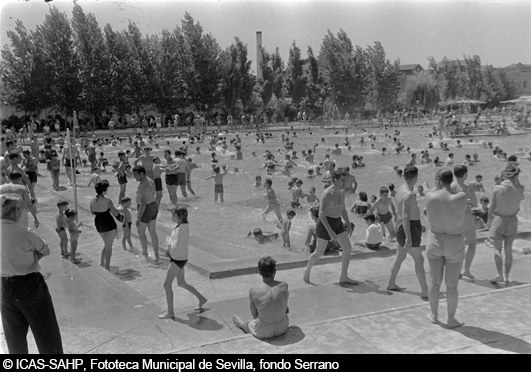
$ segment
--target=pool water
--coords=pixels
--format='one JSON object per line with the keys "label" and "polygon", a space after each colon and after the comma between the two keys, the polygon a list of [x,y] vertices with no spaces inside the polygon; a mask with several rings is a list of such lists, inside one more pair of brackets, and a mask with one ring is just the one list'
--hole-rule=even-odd
{"label": "pool water", "polygon": [[[269,214],[265,223],[262,219],[261,211],[266,205],[263,188],[254,188],[255,176],[261,175],[263,180],[270,176],[284,216],[290,207],[291,193],[288,189],[288,181],[295,176],[303,180],[302,190],[307,193],[311,185],[315,187],[319,197],[324,187],[319,178],[307,179],[308,166],[302,158],[302,150],[308,150],[316,143],[315,165],[323,160],[327,149],[332,149],[337,142],[343,153],[338,156],[330,155],[336,162],[337,166],[351,166],[353,154],[363,156],[366,167],[351,170],[358,182],[358,190],[377,195],[380,187],[393,183],[397,187],[403,182],[393,171],[394,164],[402,168],[410,160],[410,154],[405,152],[399,155],[381,155],[381,148],[386,146],[388,153],[394,148],[392,138],[385,137],[385,133],[392,134],[395,129],[370,129],[376,136],[376,141],[368,140],[367,133],[352,130],[346,135],[344,129],[320,129],[313,127],[310,132],[296,127],[297,137],[292,139],[299,158],[291,176],[275,173],[268,177],[263,167],[265,149],[270,149],[276,156],[276,160],[282,163],[285,153],[281,139],[282,131],[272,131],[272,137],[266,139],[264,144],[256,142],[254,134],[239,133],[242,141],[243,160],[235,160],[232,145],[227,152],[216,151],[219,165],[229,165],[229,171],[224,178],[224,203],[214,202],[214,181],[204,179],[213,175],[207,143],[189,145],[189,156],[200,167],[192,171],[192,186],[197,195],[183,198],[178,188],[179,204],[187,207],[189,211],[190,233],[190,245],[212,257],[213,262],[221,260],[234,260],[292,252],[304,252],[306,233],[311,221],[306,200],[302,200],[302,208],[296,210],[291,233],[291,249],[283,248],[281,239],[265,244],[259,244],[247,236],[248,232],[258,227],[265,231],[278,232],[274,211]],[[501,147],[509,154],[529,152],[531,134],[500,137],[472,137],[472,143],[461,137],[463,148],[455,148],[456,139],[446,139],[457,163],[462,162],[466,154],[478,153],[480,162],[469,168],[469,181],[473,181],[476,174],[482,174],[487,196],[491,196],[494,176],[500,173],[506,163],[492,159],[492,150],[482,148],[481,141],[487,141]],[[438,149],[437,141],[428,137],[431,128],[408,127],[399,129],[401,142],[420,158],[420,151],[428,148],[428,143],[432,141],[436,148],[429,151],[432,159],[437,155],[444,162],[448,153]],[[158,219],[161,245],[174,226],[170,214],[171,205],[164,182],[163,197]],[[165,141],[169,141],[172,152],[180,147],[185,137],[179,139],[175,137],[157,141],[161,147],[152,151],[154,155],[163,159],[163,151],[168,148]],[[420,165],[418,184],[434,184],[435,165]],[[351,242],[364,240],[366,224],[363,219],[348,212],[356,227]],[[521,160],[521,183],[529,189],[531,178],[531,161]],[[110,180],[109,197],[116,201],[119,190],[116,178],[109,171],[101,176]],[[117,157],[116,153],[124,148],[105,146],[98,152],[103,151],[111,164]],[[521,206],[522,223],[528,223],[530,219],[529,193]],[[134,200],[137,182],[130,177],[126,194]],[[93,194],[91,190],[85,188],[80,194],[79,200],[87,205]],[[358,196],[349,195],[346,202],[348,211]],[[345,136],[353,147],[350,153],[344,145]],[[81,175],[79,182],[88,184],[88,175]],[[365,146],[360,145],[361,136],[365,136]],[[236,135],[227,134],[227,142]],[[195,147],[200,147],[200,154],[195,154]],[[422,209],[424,200],[418,199]],[[372,142],[376,149],[371,149]],[[239,172],[234,172],[236,166]]]}

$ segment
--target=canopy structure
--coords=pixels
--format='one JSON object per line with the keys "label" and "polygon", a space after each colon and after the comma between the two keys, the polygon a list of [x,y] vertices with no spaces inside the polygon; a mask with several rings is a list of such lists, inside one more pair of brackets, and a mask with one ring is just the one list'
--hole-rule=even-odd
{"label": "canopy structure", "polygon": [[518,98],[506,101],[502,101],[499,103],[504,104],[531,104],[531,96],[520,96]]}
{"label": "canopy structure", "polygon": [[486,102],[478,100],[466,99],[461,99],[459,100],[450,100],[443,102],[441,102],[437,103],[441,106],[445,106],[462,105],[477,105],[486,104]]}

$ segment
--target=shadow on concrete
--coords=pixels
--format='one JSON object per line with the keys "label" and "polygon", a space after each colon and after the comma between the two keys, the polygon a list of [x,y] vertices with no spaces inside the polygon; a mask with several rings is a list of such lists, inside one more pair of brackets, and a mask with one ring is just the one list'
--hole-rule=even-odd
{"label": "shadow on concrete", "polygon": [[216,331],[222,329],[223,325],[214,320],[200,315],[196,312],[192,313],[187,313],[188,319],[182,319],[177,317],[173,318],[173,321],[190,326],[190,327],[198,330],[209,331]]}
{"label": "shadow on concrete", "polygon": [[91,262],[86,262],[82,261],[75,265],[79,268],[87,268],[93,266],[89,263]]}
{"label": "shadow on concrete", "polygon": [[264,340],[264,342],[274,346],[284,346],[294,344],[299,342],[303,340],[306,336],[300,327],[296,326],[290,326],[285,334],[271,339]]}
{"label": "shadow on concrete", "polygon": [[379,285],[374,282],[369,280],[364,280],[366,281],[361,282],[357,285],[349,285],[347,286],[336,283],[335,284],[342,287],[349,287],[348,293],[353,293],[360,294],[371,293],[373,292],[377,294],[391,296],[389,295],[393,295],[393,292],[382,289]]}
{"label": "shadow on concrete", "polygon": [[139,277],[143,275],[139,271],[129,268],[128,269],[124,269],[113,272],[114,275],[118,278],[123,281],[130,281],[134,280]]}
{"label": "shadow on concrete", "polygon": [[470,338],[476,340],[489,347],[493,348],[521,354],[527,354],[531,353],[531,344],[526,341],[504,333],[488,330],[482,328],[470,326],[463,326],[452,330]]}
{"label": "shadow on concrete", "polygon": [[520,282],[514,281],[510,281],[508,285],[504,283],[491,283],[490,280],[484,279],[476,279],[472,281],[467,279],[466,281],[476,285],[479,286],[492,289],[498,289],[505,288],[522,285],[527,283]]}

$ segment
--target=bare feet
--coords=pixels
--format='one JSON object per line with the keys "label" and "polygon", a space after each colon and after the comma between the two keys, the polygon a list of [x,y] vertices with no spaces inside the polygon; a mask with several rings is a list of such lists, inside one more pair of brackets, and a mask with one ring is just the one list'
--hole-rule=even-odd
{"label": "bare feet", "polygon": [[203,306],[207,303],[208,299],[204,297],[199,301],[199,307],[195,309],[201,313],[205,311],[204,307]]}
{"label": "bare feet", "polygon": [[165,312],[163,313],[158,315],[158,318],[161,319],[174,318],[174,314],[173,313]]}
{"label": "bare feet", "polygon": [[464,323],[462,322],[457,321],[454,317],[453,319],[448,319],[446,328],[447,327],[449,329],[453,329],[464,325]]}
{"label": "bare feet", "polygon": [[469,272],[471,271],[466,270],[468,271],[463,272],[462,276],[469,278],[470,280],[474,280],[476,278]]}
{"label": "bare feet", "polygon": [[398,286],[399,285],[395,285],[393,286],[388,286],[386,289],[389,291],[402,291],[406,289],[406,288]]}
{"label": "bare feet", "polygon": [[504,280],[503,276],[499,276],[495,278],[490,280],[491,283],[495,284],[504,282]]}
{"label": "bare feet", "polygon": [[426,316],[431,323],[435,324],[439,324],[439,321],[437,316],[431,313]]}
{"label": "bare feet", "polygon": [[247,324],[242,319],[235,315],[234,314],[232,319],[235,326],[241,329],[245,332],[247,333]]}
{"label": "bare feet", "polygon": [[310,276],[309,272],[305,271],[304,270],[303,280],[305,283],[310,284]]}
{"label": "bare feet", "polygon": [[344,278],[340,278],[339,283],[342,285],[358,285],[359,283],[358,281],[348,278],[350,277],[346,277]]}

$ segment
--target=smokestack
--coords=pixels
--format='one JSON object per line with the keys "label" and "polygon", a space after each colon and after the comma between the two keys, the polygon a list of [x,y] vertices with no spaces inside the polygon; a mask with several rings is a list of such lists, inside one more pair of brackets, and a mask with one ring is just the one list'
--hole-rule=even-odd
{"label": "smokestack", "polygon": [[257,73],[257,77],[258,79],[262,79],[263,78],[262,65],[263,60],[262,51],[262,32],[257,30],[256,34],[257,54],[257,70],[256,68]]}

